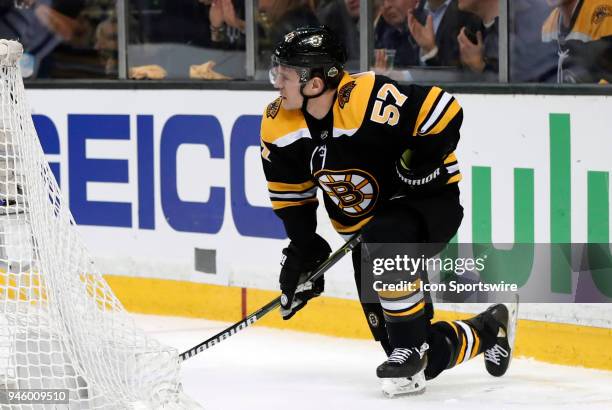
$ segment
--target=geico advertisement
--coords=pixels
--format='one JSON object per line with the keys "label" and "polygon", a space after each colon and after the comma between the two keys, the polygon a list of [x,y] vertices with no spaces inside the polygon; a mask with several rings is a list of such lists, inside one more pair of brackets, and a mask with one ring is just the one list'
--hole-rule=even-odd
{"label": "geico advertisement", "polygon": [[[276,96],[274,92],[170,90],[29,90],[28,95],[36,128],[44,149],[92,254],[96,257],[103,272],[276,289],[280,250],[286,242],[282,226],[271,210],[259,157],[259,124],[264,107]],[[586,96],[457,95],[465,111],[462,135],[457,154],[464,179],[460,183],[465,214],[457,241],[486,243],[609,242],[610,158],[612,151],[612,97]],[[350,263],[346,260],[328,276],[328,290],[331,295],[355,296]],[[551,275],[549,292],[562,294],[572,292],[571,271],[561,278]],[[320,231],[337,248],[342,242],[329,225],[320,206]]]}

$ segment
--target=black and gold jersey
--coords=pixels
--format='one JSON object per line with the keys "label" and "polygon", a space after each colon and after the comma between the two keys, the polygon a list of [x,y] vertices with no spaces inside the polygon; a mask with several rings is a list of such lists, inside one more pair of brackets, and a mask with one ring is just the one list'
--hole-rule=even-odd
{"label": "black and gold jersey", "polygon": [[280,98],[268,105],[263,115],[261,130],[261,155],[273,208],[283,221],[289,237],[294,241],[307,240],[316,230],[317,189],[322,188],[325,206],[334,228],[341,234],[350,235],[356,232],[370,220],[380,206],[398,192],[400,186],[395,167],[396,162],[406,149],[412,149],[411,166],[420,167],[445,165],[448,175],[446,184],[456,184],[461,178],[455,152],[447,153],[457,145],[462,118],[462,108],[454,97],[437,87],[401,86],[389,78],[369,72],[343,77],[330,113],[323,120],[317,120],[301,110],[284,110]]}
{"label": "black and gold jersey", "polygon": [[612,82],[612,0],[578,0],[568,26],[562,24],[562,16],[559,7],[554,9],[544,23],[542,29],[542,41],[547,42],[556,42],[558,46],[558,82]]}

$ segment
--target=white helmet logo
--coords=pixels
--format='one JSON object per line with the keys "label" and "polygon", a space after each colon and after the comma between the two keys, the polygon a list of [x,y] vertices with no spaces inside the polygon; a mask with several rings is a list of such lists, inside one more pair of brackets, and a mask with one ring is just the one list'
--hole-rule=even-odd
{"label": "white helmet logo", "polygon": [[323,39],[321,35],[314,35],[304,40],[304,43],[310,45],[314,47],[320,47],[322,44]]}
{"label": "white helmet logo", "polygon": [[284,40],[286,42],[290,42],[295,38],[296,34],[295,32],[289,32],[289,33],[285,35]]}
{"label": "white helmet logo", "polygon": [[328,71],[328,73],[327,73],[329,77],[334,77],[339,74],[337,68],[333,67],[331,67]]}

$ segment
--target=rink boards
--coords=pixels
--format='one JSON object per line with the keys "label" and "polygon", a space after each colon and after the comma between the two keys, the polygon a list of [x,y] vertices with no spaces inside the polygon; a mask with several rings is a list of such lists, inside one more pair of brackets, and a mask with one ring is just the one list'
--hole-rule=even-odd
{"label": "rink boards", "polygon": [[[276,94],[258,91],[172,90],[29,90],[28,94],[38,134],[99,270],[110,275],[108,280],[128,309],[140,312],[192,316],[231,321],[267,302],[275,294],[280,250],[286,243],[281,226],[271,211],[259,158],[259,120],[265,106]],[[482,95],[456,95],[466,112],[458,156],[464,180],[460,184],[465,215],[458,237],[459,243],[489,237],[495,243],[534,242],[609,242],[610,220],[610,154],[612,150],[612,97],[594,96]],[[524,319],[519,336],[519,353],[555,362],[612,369],[612,355],[592,346],[612,342],[612,304],[580,305],[567,303],[522,305],[520,315]],[[358,306],[348,258],[327,275],[327,296],[309,308],[308,314],[284,324],[272,317],[268,324],[350,337],[369,337]],[[544,271],[537,274],[549,278],[550,286],[542,296],[563,303],[571,300],[576,277]],[[336,248],[341,242],[321,211],[319,230]],[[612,297],[611,281],[596,286],[602,300]],[[478,309],[470,305],[446,307],[462,311]]]}

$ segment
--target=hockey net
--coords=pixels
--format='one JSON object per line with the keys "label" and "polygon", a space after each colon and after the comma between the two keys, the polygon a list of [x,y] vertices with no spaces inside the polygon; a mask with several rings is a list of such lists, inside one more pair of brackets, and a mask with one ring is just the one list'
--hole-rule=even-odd
{"label": "hockey net", "polygon": [[[179,378],[180,361],[176,350],[159,343],[137,327],[100,274],[96,272],[86,248],[76,231],[73,217],[45,158],[32,121],[17,62],[22,53],[22,46],[15,41],[0,40],[0,337],[0,389],[66,389],[71,404],[49,408],[115,409],[144,408],[199,408],[197,404],[183,394]],[[10,408],[43,408],[38,405],[17,405]]]}

